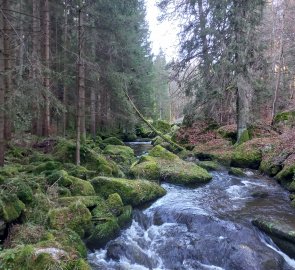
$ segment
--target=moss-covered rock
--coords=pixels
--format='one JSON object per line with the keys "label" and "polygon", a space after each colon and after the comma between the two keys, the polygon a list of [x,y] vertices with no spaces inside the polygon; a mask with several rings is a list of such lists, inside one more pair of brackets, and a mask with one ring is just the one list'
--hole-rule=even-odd
{"label": "moss-covered rock", "polygon": [[230,139],[233,143],[234,142],[237,140],[237,126],[235,125],[225,125],[227,126],[223,126],[217,129],[218,134],[222,137],[226,139]]}
{"label": "moss-covered rock", "polygon": [[86,206],[87,208],[92,209],[96,207],[96,206],[100,206],[106,204],[105,200],[102,197],[98,196],[70,196],[72,197],[68,197],[58,198],[58,203],[62,206],[64,207],[79,201],[80,202]]}
{"label": "moss-covered rock", "polygon": [[35,185],[31,183],[21,175],[19,176],[14,178],[6,179],[4,182],[6,189],[11,191],[12,192],[17,195],[17,196],[22,202],[26,204],[32,202],[33,198],[33,191],[31,187],[32,186],[34,186]]}
{"label": "moss-covered rock", "polygon": [[106,202],[110,211],[113,215],[118,216],[123,213],[123,207],[124,205],[120,196],[118,193],[113,193],[115,194],[110,194],[107,199]]}
{"label": "moss-covered rock", "polygon": [[[90,148],[85,145],[81,145],[80,153],[81,161],[81,165],[85,167],[87,170],[94,171],[98,174],[102,175],[113,176],[117,176],[119,173],[119,169],[116,163],[110,160],[108,160],[102,155],[96,152]],[[75,158],[76,146],[74,142],[69,140],[60,140],[58,144],[55,147],[53,154],[55,158],[64,163],[75,163]]]}
{"label": "moss-covered rock", "polygon": [[36,174],[40,174],[41,173],[50,171],[62,169],[60,168],[62,167],[61,163],[54,161],[48,161],[43,163],[42,163],[35,168],[33,172]]}
{"label": "moss-covered rock", "polygon": [[262,158],[262,154],[260,150],[254,147],[247,147],[250,145],[246,144],[242,144],[237,147],[236,148],[233,153],[231,164],[232,167],[247,168],[258,169],[260,165]]}
{"label": "moss-covered rock", "polygon": [[117,236],[120,230],[120,227],[118,223],[117,218],[113,217],[107,219],[102,222],[98,222],[92,229],[90,233],[90,235],[86,240],[87,245],[91,247],[97,247],[101,246],[105,244],[109,241]]}
{"label": "moss-covered rock", "polygon": [[150,157],[154,157],[163,159],[172,161],[173,160],[177,160],[178,158],[178,156],[172,153],[159,145],[156,146],[150,150],[149,155]]}
{"label": "moss-covered rock", "polygon": [[90,228],[91,222],[91,213],[85,205],[78,201],[78,202],[72,204],[68,207],[58,208],[50,210],[48,214],[48,226],[53,229],[59,230],[67,228],[71,229],[77,233],[83,238],[85,232]]}
{"label": "moss-covered rock", "polygon": [[88,169],[82,166],[80,166],[70,163],[66,163],[65,165],[64,163],[64,168],[68,173],[70,175],[84,180],[88,180],[92,178],[96,175],[97,175],[97,172],[95,171],[88,170]]}
{"label": "moss-covered rock", "polygon": [[55,206],[54,202],[52,202],[49,198],[49,197],[42,193],[37,193],[39,194],[35,194],[32,203],[26,207],[26,211],[24,213],[24,221],[29,223],[41,225],[45,225],[47,221],[47,215],[49,210]]}
{"label": "moss-covered rock", "polygon": [[115,137],[111,137],[104,139],[102,142],[103,144],[108,145],[119,145],[124,146],[124,143],[119,139]]}
{"label": "moss-covered rock", "polygon": [[207,182],[212,179],[212,176],[204,169],[191,162],[186,162],[182,160],[176,155],[170,152],[162,147],[158,145],[153,148],[149,153],[148,156],[142,157],[139,162],[133,165],[130,170],[133,175],[138,178],[144,178],[148,179],[161,180],[177,184],[182,184],[187,185]]}
{"label": "moss-covered rock", "polygon": [[107,145],[103,152],[104,155],[108,158],[119,164],[123,172],[127,173],[129,169],[129,168],[135,160],[134,150],[131,148],[127,146],[117,145]]}
{"label": "moss-covered rock", "polygon": [[171,127],[170,123],[166,122],[168,121],[160,120],[158,120],[154,122],[153,125],[157,130],[164,134],[169,133],[171,131]]}
{"label": "moss-covered rock", "polygon": [[55,171],[50,175],[47,177],[47,181],[49,185],[53,185],[55,184],[61,187],[65,187],[69,189],[72,195],[83,196],[90,196],[95,195],[95,192],[90,182],[68,175],[67,171],[61,170],[59,171]]}
{"label": "moss-covered rock", "polygon": [[148,156],[144,156],[140,158],[139,162],[137,162],[132,165],[130,169],[130,172],[134,177],[139,178],[151,179],[152,180],[160,179],[161,175],[160,168],[160,166],[154,158]]}
{"label": "moss-covered rock", "polygon": [[[77,252],[70,252],[74,249],[68,246],[64,246],[64,244],[57,241],[47,241],[34,245],[24,245],[18,246],[13,249],[7,249],[0,253],[0,269],[6,270],[8,269],[15,270],[19,269],[24,270],[29,270],[33,269],[36,270],[53,269],[66,270],[70,269],[81,270],[89,270],[91,269],[87,263],[81,258]],[[74,235],[69,235],[72,237]]]}
{"label": "moss-covered rock", "polygon": [[6,222],[10,222],[17,219],[25,208],[25,204],[21,201],[19,199],[16,195],[16,194],[5,192],[1,192],[0,195],[0,219],[4,220]]}
{"label": "moss-covered rock", "polygon": [[206,169],[208,171],[215,171],[220,169],[221,168],[219,164],[217,162],[213,161],[201,161],[197,162],[197,165],[204,169]]}
{"label": "moss-covered rock", "polygon": [[122,199],[124,204],[130,204],[133,206],[137,206],[156,199],[166,194],[166,191],[160,186],[156,183],[144,180],[132,180],[116,178],[98,177],[91,181],[97,194],[100,195],[106,199],[113,193],[118,193]]}
{"label": "moss-covered rock", "polygon": [[246,175],[243,171],[243,170],[239,168],[231,167],[229,170],[229,174],[232,175],[240,177],[246,176]]}

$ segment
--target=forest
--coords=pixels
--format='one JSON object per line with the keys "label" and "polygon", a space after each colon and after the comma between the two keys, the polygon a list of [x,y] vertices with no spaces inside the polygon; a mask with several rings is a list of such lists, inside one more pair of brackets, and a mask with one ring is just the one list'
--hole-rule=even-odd
{"label": "forest", "polygon": [[[165,269],[292,270],[295,266],[295,1],[289,0],[0,0],[0,270],[16,270]],[[171,28],[166,30],[177,34],[178,54],[171,56],[165,50],[165,45],[155,53],[152,46],[157,42],[151,39],[152,28],[147,16],[150,2],[159,12],[158,23],[171,22]]]}

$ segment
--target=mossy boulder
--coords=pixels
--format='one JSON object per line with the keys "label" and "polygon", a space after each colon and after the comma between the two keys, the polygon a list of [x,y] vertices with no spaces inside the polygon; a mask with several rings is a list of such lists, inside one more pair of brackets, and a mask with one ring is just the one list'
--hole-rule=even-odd
{"label": "mossy boulder", "polygon": [[25,204],[18,198],[16,194],[12,193],[5,192],[1,192],[0,195],[0,220],[2,220],[6,222],[10,222],[15,220],[20,216],[22,212],[25,208]]}
{"label": "mossy boulder", "polygon": [[116,217],[111,217],[106,219],[102,222],[98,222],[92,229],[90,233],[90,235],[86,240],[87,245],[90,247],[99,247],[104,245],[109,241],[113,239],[118,235],[120,231],[120,227],[118,223],[118,221]]}
{"label": "mossy boulder", "polygon": [[194,184],[207,182],[211,180],[212,176],[204,169],[191,162],[186,162],[182,160],[176,155],[158,145],[153,148],[146,157],[142,157],[138,162],[139,163],[133,165],[130,170],[133,175],[138,178],[144,178],[154,180],[161,180],[177,184],[189,185]]}
{"label": "mossy boulder", "polygon": [[35,168],[33,171],[35,174],[38,174],[50,171],[57,170],[62,168],[62,164],[60,162],[52,161],[48,161],[43,163],[42,163],[36,167]]}
{"label": "mossy boulder", "polygon": [[96,207],[97,206],[106,205],[106,203],[104,199],[102,197],[98,196],[69,196],[71,197],[66,197],[58,198],[58,203],[62,206],[64,207],[79,201],[80,202],[86,206],[87,208],[92,209]]}
{"label": "mossy boulder", "polygon": [[[136,128],[136,135],[143,138],[150,138],[154,137],[154,133],[150,128],[149,126],[144,123],[145,124],[138,125]],[[149,122],[152,123],[152,121]]]}
{"label": "mossy boulder", "polygon": [[23,203],[27,204],[33,201],[33,191],[31,187],[32,186],[34,186],[34,183],[30,183],[23,175],[19,175],[18,177],[7,179],[4,182],[6,189],[11,191],[12,192],[17,195],[17,196]]}
{"label": "mossy boulder", "polygon": [[[94,171],[100,175],[115,176],[119,175],[119,169],[115,162],[108,160],[102,155],[96,152],[90,148],[85,145],[81,145],[80,153],[81,159],[81,165],[85,167],[88,171]],[[64,163],[74,163],[75,161],[76,146],[74,142],[70,140],[60,140],[58,144],[55,147],[53,154],[56,159]]]}
{"label": "mossy boulder", "polygon": [[243,172],[243,170],[239,168],[231,167],[229,170],[229,174],[232,175],[240,177],[243,177],[247,175]]}
{"label": "mossy boulder", "polygon": [[111,194],[118,193],[122,200],[125,205],[129,204],[133,206],[137,206],[154,200],[165,195],[166,193],[165,189],[164,189],[156,183],[145,180],[131,180],[118,178],[96,177],[91,182],[97,194],[102,196],[103,198],[107,199]]}
{"label": "mossy boulder", "polygon": [[71,192],[72,195],[89,196],[95,195],[95,192],[90,182],[68,175],[68,174],[65,170],[61,170],[59,171],[55,171],[50,175],[47,178],[48,184],[51,185],[57,184],[59,186],[68,188]]}
{"label": "mossy boulder", "polygon": [[166,122],[168,121],[160,120],[158,120],[154,122],[153,125],[157,130],[164,134],[169,133],[171,131],[171,127],[170,123]]}
{"label": "mossy boulder", "polygon": [[57,241],[48,241],[46,242],[41,242],[40,244],[32,245],[22,245],[17,247],[13,249],[7,249],[0,253],[0,269],[6,270],[7,269],[17,269],[28,270],[35,269],[33,270],[55,269],[66,270],[70,269],[81,270],[89,270],[91,269],[85,260],[81,258],[77,252],[69,252],[68,247],[61,243]]}
{"label": "mossy boulder", "polygon": [[219,164],[217,162],[213,161],[201,161],[197,162],[197,165],[204,169],[206,169],[208,171],[215,171],[220,169],[221,168]]}
{"label": "mossy boulder", "polygon": [[124,146],[124,142],[123,142],[119,139],[115,137],[111,137],[104,139],[102,142],[103,144],[108,145],[119,145]]}
{"label": "mossy boulder", "polygon": [[83,166],[76,165],[71,163],[66,163],[65,165],[64,163],[64,168],[67,172],[70,175],[81,179],[86,180],[92,179],[96,174],[97,176],[97,172],[92,170],[93,171],[89,170]]}
{"label": "mossy boulder", "polygon": [[120,168],[126,173],[128,172],[129,168],[135,160],[134,150],[131,148],[127,146],[117,145],[107,145],[103,152],[104,155],[108,158],[120,165]]}
{"label": "mossy boulder", "polygon": [[50,210],[48,214],[48,226],[53,229],[58,230],[67,228],[71,229],[77,233],[82,237],[84,236],[85,232],[90,228],[91,224],[91,213],[85,205],[78,201],[72,204],[68,207],[58,208]]}
{"label": "mossy boulder", "polygon": [[248,147],[253,145],[243,144],[242,144],[235,148],[235,149],[232,156],[231,166],[233,167],[244,168],[258,169],[260,165],[262,159],[262,155],[261,150],[254,147]]}
{"label": "mossy boulder", "polygon": [[154,158],[147,156],[142,156],[139,161],[135,163],[131,166],[130,171],[131,175],[132,175],[137,178],[143,178],[152,180],[156,180],[161,178],[161,174],[160,167],[156,160]]}
{"label": "mossy boulder", "polygon": [[123,207],[124,205],[120,196],[118,193],[114,193],[109,195],[106,201],[107,204],[109,209],[113,215],[118,216],[123,213]]}

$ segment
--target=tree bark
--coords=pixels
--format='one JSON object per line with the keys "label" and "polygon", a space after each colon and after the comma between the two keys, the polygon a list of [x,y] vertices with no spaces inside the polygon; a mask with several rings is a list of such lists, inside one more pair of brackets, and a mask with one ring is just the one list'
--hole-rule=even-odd
{"label": "tree bark", "polygon": [[[5,96],[5,120],[4,135],[5,139],[9,141],[11,138],[12,126],[10,113],[11,111],[9,99],[11,95],[12,88],[12,84],[11,73],[12,72],[11,67],[12,46],[11,45],[11,33],[12,29],[11,24],[9,21],[7,13],[3,15],[3,21],[4,43],[4,70],[5,74],[4,78]],[[10,9],[9,0],[3,0],[3,6],[4,12]]]}
{"label": "tree bark", "polygon": [[91,104],[90,108],[91,112],[91,133],[94,140],[96,136],[96,97],[95,88],[92,87],[91,90],[91,95],[90,100],[91,98]]}
{"label": "tree bark", "polygon": [[[78,11],[78,64],[78,68],[77,89],[77,106],[76,137],[76,165],[80,165],[80,152],[81,134],[83,137],[82,128],[82,122],[83,116],[82,107],[82,103],[85,102],[85,79],[84,81],[85,72],[84,65],[82,59],[82,26],[83,22],[82,17],[82,12],[81,7]],[[85,110],[84,112],[84,120],[85,122]],[[85,123],[84,122],[84,127],[85,127]]]}
{"label": "tree bark", "polygon": [[[5,84],[4,77],[3,75],[5,71],[4,58],[5,58],[4,51],[4,34],[3,36],[4,30],[4,22],[5,18],[3,18],[3,14],[0,14],[0,166],[4,166],[4,151],[5,147],[4,132],[4,115],[5,95]],[[0,2],[3,6],[3,1]]]}
{"label": "tree bark", "polygon": [[[67,74],[66,61],[67,56],[68,40],[68,13],[68,2],[69,1],[65,0],[65,10],[64,14],[65,18],[65,22],[64,39],[64,60],[63,58],[64,64],[64,76],[68,75]],[[63,116],[63,134],[64,138],[66,136],[67,120],[67,81],[65,76],[63,83],[63,103],[64,107]]]}
{"label": "tree bark", "polygon": [[44,98],[44,108],[43,129],[43,136],[48,137],[50,134],[50,102],[49,98],[50,86],[49,71],[50,49],[50,26],[49,5],[49,0],[44,0],[43,11],[43,25],[44,37],[43,44],[44,48],[43,57],[43,62],[45,70],[44,72],[43,85],[45,89]]}

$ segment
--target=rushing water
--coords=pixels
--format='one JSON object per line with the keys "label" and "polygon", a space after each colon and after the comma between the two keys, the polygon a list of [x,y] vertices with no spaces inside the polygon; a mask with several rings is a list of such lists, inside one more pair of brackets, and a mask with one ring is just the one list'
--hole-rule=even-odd
{"label": "rushing water", "polygon": [[253,270],[257,269],[274,270],[279,269],[288,270],[295,269],[295,261],[278,249],[268,236],[262,233],[250,223],[254,218],[263,216],[268,219],[281,220],[295,225],[295,210],[290,205],[288,194],[274,180],[253,175],[245,178],[230,176],[225,172],[214,172],[212,182],[197,188],[188,188],[166,184],[162,185],[167,191],[167,195],[160,199],[144,210],[135,210],[132,225],[124,230],[118,238],[109,242],[106,247],[89,254],[89,260],[93,269],[114,269],[118,270],[133,269],[181,269],[185,270],[196,269],[205,270],[209,269],[216,270],[224,269],[233,270]]}

